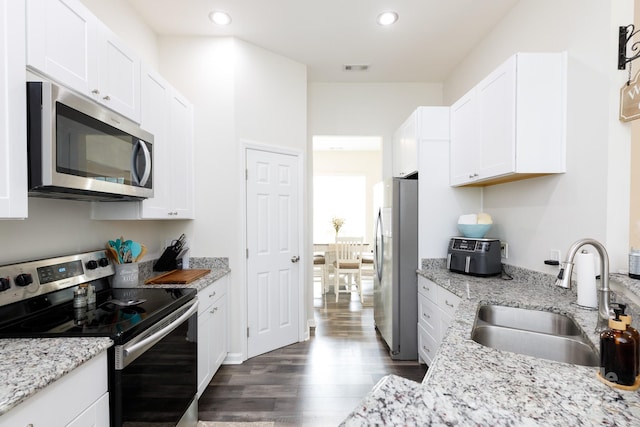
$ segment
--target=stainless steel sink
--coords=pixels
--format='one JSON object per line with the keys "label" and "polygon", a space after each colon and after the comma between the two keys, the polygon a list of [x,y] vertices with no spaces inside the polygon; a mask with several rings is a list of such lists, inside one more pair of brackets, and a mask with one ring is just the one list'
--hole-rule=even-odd
{"label": "stainless steel sink", "polygon": [[580,328],[573,319],[561,314],[544,311],[496,305],[483,305],[478,309],[477,318],[491,325],[500,326],[516,329],[522,329],[528,331],[559,335],[581,335],[582,333]]}
{"label": "stainless steel sink", "polygon": [[544,311],[494,305],[482,305],[478,310],[471,337],[475,341],[486,346],[502,350],[566,363],[589,366],[599,366],[598,354],[574,320],[564,315]]}

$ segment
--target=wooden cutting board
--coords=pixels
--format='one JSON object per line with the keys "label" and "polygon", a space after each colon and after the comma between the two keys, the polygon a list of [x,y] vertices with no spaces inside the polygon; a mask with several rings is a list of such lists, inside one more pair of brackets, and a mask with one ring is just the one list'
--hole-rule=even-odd
{"label": "wooden cutting board", "polygon": [[212,270],[206,269],[188,269],[186,270],[173,270],[152,278],[145,281],[145,284],[188,284],[208,274]]}

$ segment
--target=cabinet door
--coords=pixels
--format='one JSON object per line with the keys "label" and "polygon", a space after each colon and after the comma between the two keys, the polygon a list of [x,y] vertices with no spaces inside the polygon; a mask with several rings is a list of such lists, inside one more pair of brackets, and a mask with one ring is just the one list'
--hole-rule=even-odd
{"label": "cabinet door", "polygon": [[477,103],[479,147],[479,178],[495,177],[516,171],[515,157],[516,151],[515,147],[516,117],[516,57],[514,56],[503,64],[477,85],[476,90]]}
{"label": "cabinet door", "polygon": [[27,218],[27,165],[26,122],[25,77],[25,11],[23,2],[12,0],[0,0],[0,7],[0,81],[0,147],[0,156],[3,160],[3,165],[0,169],[0,218]]}
{"label": "cabinet door", "polygon": [[420,358],[428,365],[431,364],[437,352],[439,345],[433,337],[426,331],[422,325],[418,324],[418,350]]}
{"label": "cabinet door", "polygon": [[126,46],[103,24],[97,22],[97,54],[99,58],[99,65],[97,81],[91,91],[96,100],[136,122],[140,122],[140,61],[133,51]]}
{"label": "cabinet door", "polygon": [[417,117],[418,113],[416,109],[410,116],[401,126],[394,135],[392,155],[393,163],[393,175],[401,177],[417,171],[417,141],[418,137],[417,132]]}
{"label": "cabinet door", "polygon": [[154,197],[141,202],[141,217],[149,219],[166,219],[171,218],[171,196],[172,166],[170,147],[170,141],[168,137],[169,121],[169,99],[172,87],[157,73],[147,67],[143,67],[141,86],[141,127],[154,135],[153,154],[153,175]]}
{"label": "cabinet door", "polygon": [[174,91],[170,100],[170,119],[169,140],[171,156],[171,193],[172,207],[170,215],[177,219],[194,219],[194,197],[193,144],[193,109],[191,103]]}
{"label": "cabinet door", "polygon": [[95,32],[96,18],[77,0],[27,0],[27,65],[81,93],[88,95],[91,91],[91,75],[97,75],[97,52],[91,50],[95,44]]}
{"label": "cabinet door", "polygon": [[109,427],[109,394],[105,393],[102,397],[66,426],[67,427]]}
{"label": "cabinet door", "polygon": [[208,309],[198,315],[198,361],[197,366],[198,390],[197,395],[199,398],[206,388],[212,377],[211,366],[211,348],[213,335],[211,331],[211,315]]}
{"label": "cabinet door", "polygon": [[227,298],[225,294],[213,304],[211,311],[211,338],[212,342],[210,358],[211,356],[211,369],[214,375],[219,368],[226,357],[227,353]]}
{"label": "cabinet door", "polygon": [[475,97],[475,91],[471,90],[451,106],[450,114],[451,128],[450,157],[450,185],[459,185],[474,181],[479,175],[479,157],[480,151],[478,134],[477,113],[477,101]]}

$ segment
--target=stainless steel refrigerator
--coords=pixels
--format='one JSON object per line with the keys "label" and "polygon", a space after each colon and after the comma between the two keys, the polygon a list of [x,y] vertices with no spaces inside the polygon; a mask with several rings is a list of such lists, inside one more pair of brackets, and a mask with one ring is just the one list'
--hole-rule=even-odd
{"label": "stainless steel refrigerator", "polygon": [[374,260],[375,271],[374,278],[374,318],[376,327],[389,348],[391,358],[397,360],[416,360],[418,355],[417,342],[417,276],[416,272],[418,261],[418,183],[416,179],[398,178],[389,178],[383,182],[381,191],[375,231]]}

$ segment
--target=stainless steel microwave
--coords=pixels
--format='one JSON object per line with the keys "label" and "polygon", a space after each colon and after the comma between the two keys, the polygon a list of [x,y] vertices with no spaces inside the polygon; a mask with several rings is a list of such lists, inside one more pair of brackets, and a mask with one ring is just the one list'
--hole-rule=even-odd
{"label": "stainless steel microwave", "polygon": [[153,136],[128,119],[106,108],[63,87],[47,81],[27,82],[27,123],[29,196],[95,201],[136,200],[153,197]]}

